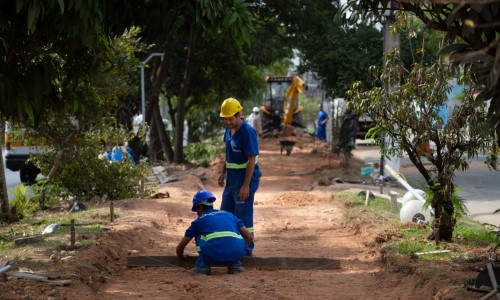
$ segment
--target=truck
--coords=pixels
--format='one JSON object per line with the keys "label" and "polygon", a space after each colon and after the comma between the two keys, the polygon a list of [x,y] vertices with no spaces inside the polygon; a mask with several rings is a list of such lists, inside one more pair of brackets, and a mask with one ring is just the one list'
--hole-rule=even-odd
{"label": "truck", "polygon": [[36,178],[40,171],[35,165],[28,161],[29,156],[35,154],[39,154],[44,151],[44,147],[30,143],[28,137],[29,133],[27,129],[18,127],[9,122],[6,122],[5,127],[5,164],[7,169],[15,172],[20,171],[20,182],[31,184],[35,182]]}
{"label": "truck", "polygon": [[299,93],[301,93],[307,88],[302,79],[297,76],[280,77],[276,76],[266,78],[267,85],[264,100],[264,105],[260,107],[262,118],[262,127],[264,132],[271,131],[275,129],[280,129],[287,125],[290,125],[296,127],[305,128],[302,116],[302,107],[299,105],[297,100]]}

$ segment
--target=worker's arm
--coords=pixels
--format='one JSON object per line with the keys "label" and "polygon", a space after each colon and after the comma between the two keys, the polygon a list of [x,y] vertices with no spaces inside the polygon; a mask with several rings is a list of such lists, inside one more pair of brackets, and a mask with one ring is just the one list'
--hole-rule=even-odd
{"label": "worker's arm", "polygon": [[253,239],[253,237],[250,231],[244,226],[243,226],[239,228],[239,230],[241,234],[245,240],[248,245],[250,245],[252,243]]}
{"label": "worker's arm", "polygon": [[176,248],[176,254],[179,259],[186,260],[188,256],[187,254],[184,254],[184,250],[188,243],[191,241],[192,237],[183,237],[181,241],[179,243]]}
{"label": "worker's arm", "polygon": [[325,123],[329,121],[329,117],[328,116],[325,118],[326,119],[322,121],[324,122],[321,122],[322,125],[327,124]]}
{"label": "worker's arm", "polygon": [[226,163],[224,160],[223,164],[220,176],[219,175],[218,182],[219,186],[224,187],[226,172]]}
{"label": "worker's arm", "polygon": [[248,197],[249,199],[250,191],[250,183],[255,167],[255,161],[256,155],[249,155],[245,172],[245,176],[244,181],[239,194],[240,201],[245,201]]}

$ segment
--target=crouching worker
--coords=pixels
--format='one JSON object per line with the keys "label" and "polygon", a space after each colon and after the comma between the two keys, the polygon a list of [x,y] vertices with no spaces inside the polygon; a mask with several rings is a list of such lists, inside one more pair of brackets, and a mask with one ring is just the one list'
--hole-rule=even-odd
{"label": "crouching worker", "polygon": [[197,213],[198,218],[192,222],[190,227],[186,231],[184,236],[176,248],[176,253],[179,258],[184,260],[188,257],[183,251],[192,238],[195,238],[196,248],[199,254],[194,272],[200,274],[211,275],[211,264],[227,266],[229,274],[239,273],[242,271],[241,264],[241,259],[245,254],[246,244],[250,245],[253,240],[252,234],[247,230],[242,221],[233,214],[226,211],[213,209],[213,204],[216,199],[210,191],[202,190],[196,193],[193,198],[193,202],[192,211]]}

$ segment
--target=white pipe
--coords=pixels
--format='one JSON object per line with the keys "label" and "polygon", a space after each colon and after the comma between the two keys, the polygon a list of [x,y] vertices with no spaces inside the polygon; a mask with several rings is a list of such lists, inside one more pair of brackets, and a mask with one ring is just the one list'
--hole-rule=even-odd
{"label": "white pipe", "polygon": [[425,202],[425,199],[418,193],[398,174],[387,164],[385,164],[385,167],[390,174],[391,172],[391,175],[409,191],[419,200]]}
{"label": "white pipe", "polygon": [[10,269],[11,267],[11,265],[7,265],[5,266],[0,268],[0,273],[2,273]]}

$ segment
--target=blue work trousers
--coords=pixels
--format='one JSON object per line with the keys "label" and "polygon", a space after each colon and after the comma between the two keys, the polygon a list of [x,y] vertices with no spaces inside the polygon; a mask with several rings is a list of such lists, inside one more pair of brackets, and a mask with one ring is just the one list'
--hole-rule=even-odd
{"label": "blue work trousers", "polygon": [[[259,186],[260,180],[253,180],[250,185],[250,194],[248,198],[244,201],[240,201],[239,198],[240,188],[229,187],[225,187],[222,197],[221,210],[228,211],[236,215],[243,223],[248,230],[254,235],[253,221],[253,214],[254,196]],[[252,256],[252,252],[254,247],[254,243],[252,241],[251,245],[246,245],[246,250],[245,256]]]}
{"label": "blue work trousers", "polygon": [[[208,255],[202,250],[203,251],[199,251],[199,256],[196,262],[196,267],[198,271],[204,272],[211,271],[211,264],[212,264],[207,257]],[[238,269],[241,267],[241,263],[240,259],[235,261],[229,262],[219,262],[215,264],[227,265],[228,268],[234,269]]]}

